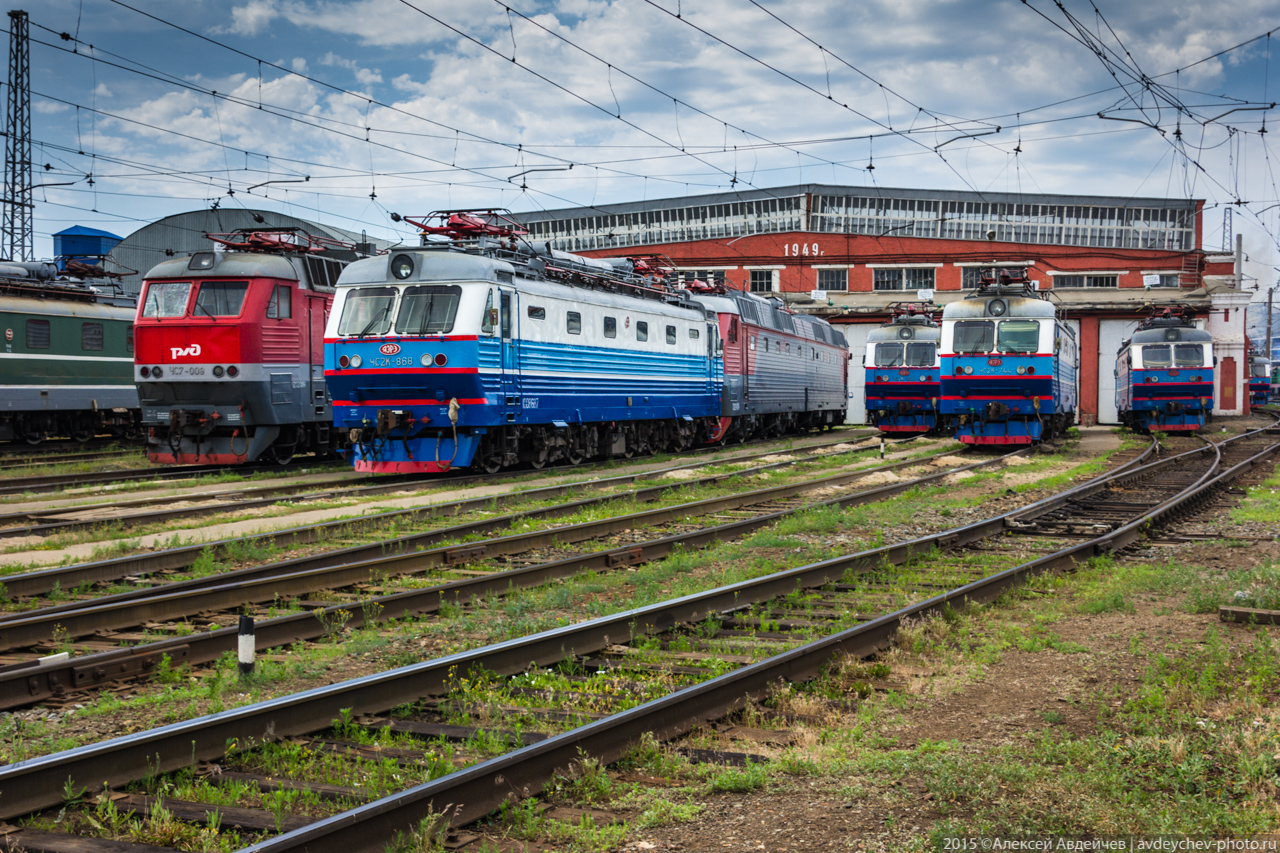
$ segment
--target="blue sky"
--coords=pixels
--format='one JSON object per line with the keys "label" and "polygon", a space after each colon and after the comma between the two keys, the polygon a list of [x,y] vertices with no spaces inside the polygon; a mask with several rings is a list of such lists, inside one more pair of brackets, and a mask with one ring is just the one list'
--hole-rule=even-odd
{"label": "blue sky", "polygon": [[274,209],[391,239],[413,235],[388,216],[459,207],[553,208],[807,183],[1206,199],[1206,248],[1221,247],[1226,206],[1265,287],[1277,280],[1280,199],[1274,111],[1260,109],[1280,96],[1280,30],[1280,0],[1063,0],[1066,11],[1050,0],[821,0],[451,0],[45,0],[29,7],[35,176],[36,190],[36,253],[51,256],[51,234],[76,223],[124,234],[166,215],[212,205]]}

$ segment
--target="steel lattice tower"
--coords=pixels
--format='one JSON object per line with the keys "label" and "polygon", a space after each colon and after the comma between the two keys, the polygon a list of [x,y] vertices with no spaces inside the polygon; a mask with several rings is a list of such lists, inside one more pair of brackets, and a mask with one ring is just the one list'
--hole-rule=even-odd
{"label": "steel lattice tower", "polygon": [[31,118],[29,64],[28,17],[25,11],[15,10],[8,13],[11,20],[8,104],[5,149],[5,181],[3,203],[3,244],[0,249],[9,260],[33,260],[33,217],[31,163]]}

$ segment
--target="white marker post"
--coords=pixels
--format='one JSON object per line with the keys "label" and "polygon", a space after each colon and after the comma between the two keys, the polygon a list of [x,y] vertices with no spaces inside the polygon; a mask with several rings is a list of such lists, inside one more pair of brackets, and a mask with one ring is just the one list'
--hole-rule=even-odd
{"label": "white marker post", "polygon": [[252,617],[241,615],[239,619],[238,642],[238,661],[239,673],[242,680],[246,680],[252,676],[255,664],[256,643],[254,629],[254,623]]}

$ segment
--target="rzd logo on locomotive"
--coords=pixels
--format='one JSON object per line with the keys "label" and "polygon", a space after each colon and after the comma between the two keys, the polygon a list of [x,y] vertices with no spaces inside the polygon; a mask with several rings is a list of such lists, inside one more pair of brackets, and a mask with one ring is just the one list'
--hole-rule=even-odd
{"label": "rzd logo on locomotive", "polygon": [[388,343],[382,345],[379,349],[382,354],[387,355],[394,355],[400,352],[401,348],[397,343]]}
{"label": "rzd logo on locomotive", "polygon": [[174,347],[170,348],[171,352],[171,357],[175,359],[186,356],[190,356],[194,357],[199,356],[201,352],[201,348],[198,343],[194,343],[187,347]]}

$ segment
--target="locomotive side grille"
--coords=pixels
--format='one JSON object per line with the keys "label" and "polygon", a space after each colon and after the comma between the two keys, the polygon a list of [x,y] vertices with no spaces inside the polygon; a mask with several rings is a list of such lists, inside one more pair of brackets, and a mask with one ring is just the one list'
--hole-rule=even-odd
{"label": "locomotive side grille", "polygon": [[296,363],[301,359],[300,340],[300,334],[297,328],[285,326],[279,327],[264,327],[262,331],[262,356],[264,361],[268,363]]}

